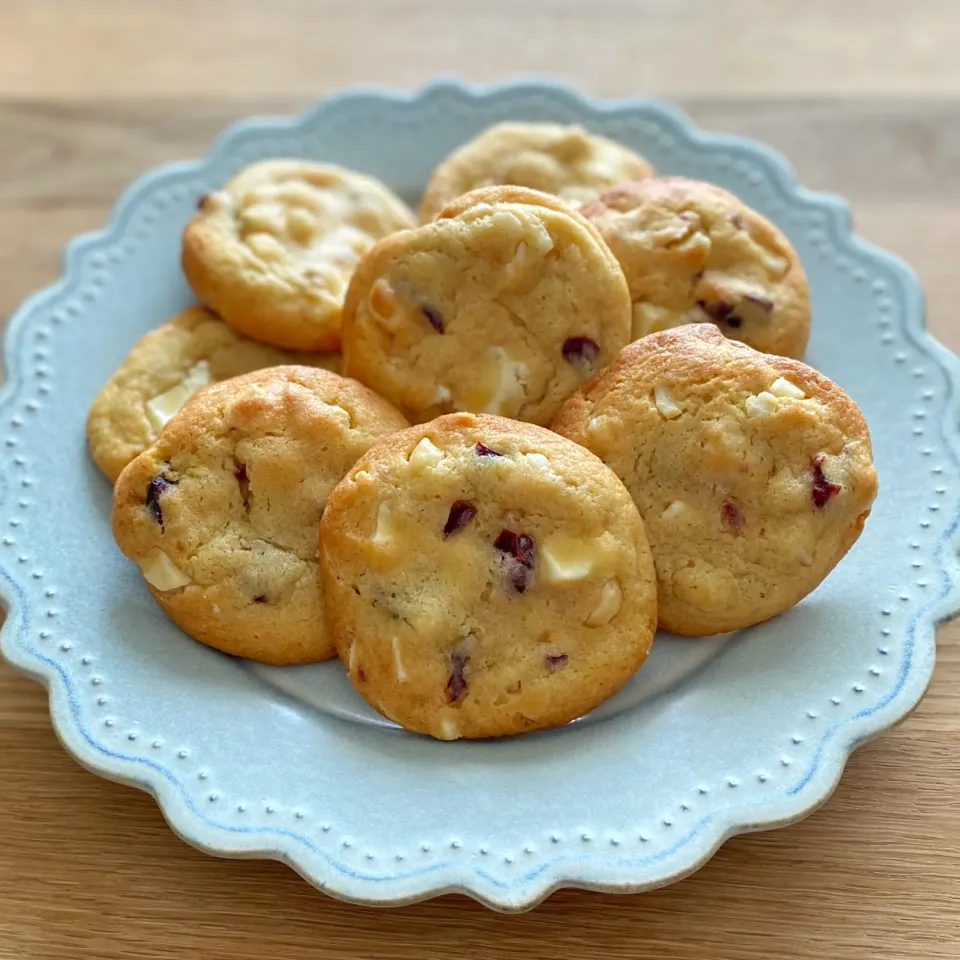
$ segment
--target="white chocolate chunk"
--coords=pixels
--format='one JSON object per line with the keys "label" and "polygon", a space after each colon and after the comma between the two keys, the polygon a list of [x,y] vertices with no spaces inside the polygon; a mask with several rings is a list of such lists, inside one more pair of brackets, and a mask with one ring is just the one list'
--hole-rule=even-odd
{"label": "white chocolate chunk", "polygon": [[813,556],[808,550],[800,548],[796,551],[795,555],[798,562],[805,566],[811,566],[813,563]]}
{"label": "white chocolate chunk", "polygon": [[602,626],[610,622],[618,613],[622,605],[622,591],[617,579],[611,579],[606,582],[602,588],[600,598],[595,608],[585,622],[587,626]]}
{"label": "white chocolate chunk", "polygon": [[357,645],[355,641],[350,646],[347,659],[347,663],[348,671],[352,673],[356,671],[356,662],[357,658],[356,651]]}
{"label": "white chocolate chunk", "polygon": [[666,520],[672,520],[682,515],[687,509],[686,505],[683,501],[674,501],[661,513],[661,519]]}
{"label": "white chocolate chunk", "polygon": [[202,360],[190,368],[182,380],[173,387],[149,400],[146,404],[147,416],[155,430],[159,431],[182,407],[190,397],[201,387],[211,383],[208,361]]}
{"label": "white chocolate chunk", "polygon": [[779,398],[803,399],[807,396],[802,389],[783,377],[781,377],[773,382],[769,389],[770,393]]}
{"label": "white chocolate chunk", "polygon": [[452,398],[452,394],[448,387],[439,383],[435,388],[432,397],[432,404],[441,404],[449,402]]}
{"label": "white chocolate chunk", "polygon": [[373,477],[367,470],[358,470],[352,478],[355,483],[364,483],[372,481]]}
{"label": "white chocolate chunk", "polygon": [[523,224],[519,218],[511,212],[502,210],[498,210],[493,213],[491,217],[491,223],[495,226],[512,233],[523,230]]}
{"label": "white chocolate chunk", "polygon": [[458,726],[453,720],[448,717],[444,717],[441,721],[440,726],[440,731],[438,739],[449,741],[459,739],[461,735]]}
{"label": "white chocolate chunk", "polygon": [[301,207],[293,207],[286,212],[286,225],[291,237],[299,243],[305,245],[311,242],[317,232],[318,226],[315,216]]}
{"label": "white chocolate chunk", "polygon": [[493,393],[481,412],[510,416],[515,412],[516,402],[524,400],[525,394],[523,386],[528,370],[525,364],[511,359],[503,347],[492,347],[489,352],[498,362],[498,381]]}
{"label": "white chocolate chunk", "polygon": [[654,395],[655,403],[662,416],[667,419],[671,419],[680,416],[682,409],[677,403],[667,387],[661,384],[655,384],[654,389]]}
{"label": "white chocolate chunk", "polygon": [[284,208],[282,204],[271,202],[261,202],[245,208],[239,213],[239,217],[245,230],[277,235],[284,231],[286,225]]}
{"label": "white chocolate chunk", "polygon": [[544,455],[538,452],[528,452],[523,454],[524,458],[531,464],[539,469],[546,470],[551,470],[549,459]]}
{"label": "white chocolate chunk", "polygon": [[411,453],[408,461],[414,473],[419,474],[428,468],[437,466],[442,460],[444,456],[443,451],[434,444],[428,437],[423,437]]}
{"label": "white chocolate chunk", "polygon": [[574,581],[586,578],[599,568],[609,566],[612,559],[608,548],[598,539],[586,540],[563,533],[556,533],[546,538],[540,549],[544,578],[549,582],[557,583]]}
{"label": "white chocolate chunk", "polygon": [[343,224],[334,230],[322,236],[318,244],[312,247],[310,253],[311,259],[328,262],[338,266],[352,269],[361,256],[373,245],[373,239],[369,234],[348,224]]}
{"label": "white chocolate chunk", "polygon": [[554,242],[548,230],[544,224],[540,222],[531,222],[530,226],[533,228],[531,237],[534,247],[540,255],[545,255],[554,248]]}
{"label": "white chocolate chunk", "polygon": [[777,397],[767,391],[764,391],[759,394],[748,396],[745,402],[746,413],[749,417],[773,414],[778,410],[779,404]]}
{"label": "white chocolate chunk", "polygon": [[378,507],[376,528],[370,542],[376,544],[387,544],[393,541],[396,535],[391,508],[387,502],[381,502]]}
{"label": "white chocolate chunk", "polygon": [[247,237],[247,244],[254,254],[265,260],[278,260],[284,257],[285,253],[283,246],[273,235],[263,232],[257,232]]}
{"label": "white chocolate chunk", "polygon": [[168,554],[158,549],[137,563],[145,580],[158,591],[164,592],[184,587],[192,582],[170,559]]}
{"label": "white chocolate chunk", "polygon": [[394,636],[392,640],[392,646],[394,659],[395,671],[398,682],[404,682],[407,680],[407,674],[404,667],[401,656],[399,642],[399,638]]}
{"label": "white chocolate chunk", "polygon": [[758,258],[768,272],[778,277],[782,277],[787,272],[788,263],[785,259],[779,256],[771,254],[760,248],[758,254]]}

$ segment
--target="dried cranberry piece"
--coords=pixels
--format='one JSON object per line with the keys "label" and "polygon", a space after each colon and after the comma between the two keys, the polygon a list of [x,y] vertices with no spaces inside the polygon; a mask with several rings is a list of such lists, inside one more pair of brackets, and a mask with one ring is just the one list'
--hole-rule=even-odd
{"label": "dried cranberry piece", "polygon": [[740,213],[734,213],[729,216],[730,223],[738,230],[744,230],[744,222],[742,217]]}
{"label": "dried cranberry piece", "polygon": [[487,446],[481,442],[476,442],[474,449],[476,456],[484,456],[501,457],[505,455]]}
{"label": "dried cranberry piece", "polygon": [[821,453],[814,457],[811,465],[812,477],[811,495],[816,508],[822,508],[833,497],[839,494],[842,488],[841,484],[829,481],[824,475],[822,467],[825,460],[825,454]]}
{"label": "dried cranberry piece", "polygon": [[430,323],[433,328],[439,333],[444,333],[444,322],[442,314],[433,307],[426,305],[421,305],[420,309],[423,314]]}
{"label": "dried cranberry piece", "polygon": [[494,543],[495,548],[508,556],[508,572],[512,584],[518,593],[523,593],[526,589],[529,571],[533,569],[534,563],[534,542],[532,538],[524,534],[518,534],[503,528]]}
{"label": "dried cranberry piece", "polygon": [[465,693],[467,689],[467,683],[464,673],[466,667],[470,660],[469,655],[453,651],[450,656],[450,670],[446,688],[447,699],[449,703],[457,702]]}
{"label": "dried cranberry piece", "polygon": [[744,520],[742,512],[738,506],[731,502],[725,502],[722,507],[722,515],[724,520],[735,532],[739,533],[743,530]]}
{"label": "dried cranberry piece", "polygon": [[148,486],[145,498],[145,506],[151,511],[160,526],[163,530],[164,524],[160,500],[161,495],[176,485],[176,481],[170,481],[162,477],[154,477],[150,482]]}
{"label": "dried cranberry piece", "polygon": [[203,194],[197,197],[196,204],[197,210],[203,211],[205,208],[207,200],[208,200],[209,194]]}
{"label": "dried cranberry piece", "polygon": [[593,340],[586,337],[572,337],[565,340],[562,347],[563,356],[568,363],[578,366],[593,366],[600,354],[600,346]]}
{"label": "dried cranberry piece", "polygon": [[265,594],[255,595],[252,602],[259,604],[263,604],[267,603],[267,597]]}
{"label": "dried cranberry piece", "polygon": [[712,320],[718,324],[724,324],[733,328],[739,328],[742,322],[741,318],[734,314],[734,306],[728,302],[722,300],[710,302],[712,301],[698,300],[697,304],[704,313]]}
{"label": "dried cranberry piece", "polygon": [[553,671],[559,670],[566,666],[569,658],[567,654],[563,653],[558,654],[547,654],[544,659],[547,669]]}
{"label": "dried cranberry piece", "polygon": [[457,501],[451,506],[447,520],[443,530],[443,537],[446,538],[461,528],[472,520],[477,515],[477,508],[470,501]]}

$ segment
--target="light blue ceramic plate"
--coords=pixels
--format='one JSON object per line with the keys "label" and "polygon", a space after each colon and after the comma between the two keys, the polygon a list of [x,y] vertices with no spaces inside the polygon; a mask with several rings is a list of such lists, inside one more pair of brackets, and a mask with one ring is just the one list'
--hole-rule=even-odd
{"label": "light blue ceramic plate", "polygon": [[[700,866],[731,834],[787,824],[810,812],[829,796],[853,747],[903,718],[920,699],[934,667],[934,624],[960,608],[956,536],[959,500],[957,359],[924,332],[922,293],[907,266],[854,237],[844,203],[802,189],[783,160],[758,143],[702,134],[667,104],[636,100],[599,102],[559,86],[531,82],[478,90],[443,81],[412,95],[366,88],[334,96],[297,119],[249,119],[226,132],[204,160],[165,167],[142,178],[121,199],[107,228],[68,245],[63,278],[22,305],[5,336],[9,382],[0,398],[0,591],[9,609],[1,647],[9,661],[48,685],[54,726],[69,751],[93,772],[149,790],[178,834],[213,854],[280,858],[330,895],[364,903],[399,904],[445,892],[462,891],[499,910],[523,910],[562,885],[633,892],[674,881]],[[508,118],[578,122],[638,149],[662,171],[717,181],[778,222],[798,248],[811,280],[815,321],[808,359],[845,387],[862,406],[873,431],[882,492],[861,540],[825,584],[790,613],[734,637],[695,641],[659,637],[649,663],[623,691],[593,714],[560,730],[500,742],[440,743],[393,728],[363,706],[336,663],[296,669],[262,669],[222,656],[191,641],[168,622],[110,539],[110,489],[85,455],[83,419],[94,394],[137,338],[191,300],[178,268],[179,234],[198,197],[253,160],[281,155],[330,160],[375,174],[413,200],[441,156],[488,124]]]}

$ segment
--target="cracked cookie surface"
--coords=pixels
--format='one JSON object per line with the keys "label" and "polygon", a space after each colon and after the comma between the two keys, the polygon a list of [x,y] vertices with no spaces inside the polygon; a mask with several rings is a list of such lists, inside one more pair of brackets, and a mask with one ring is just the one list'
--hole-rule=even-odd
{"label": "cracked cookie surface", "polygon": [[374,178],[336,166],[297,160],[269,160],[245,168],[223,188],[200,198],[199,211],[185,228],[181,264],[197,297],[216,311],[236,330],[254,339],[283,348],[302,350],[333,350],[339,346],[342,301],[353,269],[362,254],[381,238],[415,224],[415,216],[398,196]]}
{"label": "cracked cookie surface", "polygon": [[319,521],[330,492],[362,453],[382,437],[408,424],[388,403],[359,384],[329,372],[301,366],[285,366],[259,371],[211,386],[193,398],[165,426],[156,442],[124,468],[115,488],[112,519],[114,538],[125,555],[137,564],[153,596],[174,622],[196,639],[227,653],[273,664],[306,663],[336,654],[326,624],[317,566]]}
{"label": "cracked cookie surface", "polygon": [[395,434],[370,449],[331,494],[321,526],[321,564],[331,629],[352,683],[376,710],[408,729],[448,740],[506,735],[559,725],[579,716],[615,692],[645,660],[657,622],[655,576],[642,520],[629,494],[614,474],[589,452],[542,428],[493,416],[460,413]]}
{"label": "cracked cookie surface", "polygon": [[581,212],[595,224],[620,263],[630,289],[633,314],[633,338],[686,323],[713,322],[726,337],[744,342],[763,352],[802,359],[809,335],[810,311],[808,284],[796,251],[778,228],[726,190],[704,182],[675,177],[660,177],[619,185],[580,207]]}
{"label": "cracked cookie surface", "polygon": [[831,379],[799,361],[764,354],[724,337],[714,326],[701,323],[659,332],[630,344],[610,366],[569,400],[550,427],[594,452],[625,482],[644,518],[658,574],[660,625],[679,634],[704,635],[735,630],[766,620],[796,604],[822,581],[858,538],[878,489],[868,429],[858,406]]}
{"label": "cracked cookie surface", "polygon": [[115,482],[123,468],[155,441],[162,427],[196,391],[207,385],[259,369],[291,363],[321,367],[338,373],[341,359],[339,353],[289,353],[251,340],[236,332],[210,311],[201,307],[190,307],[145,335],[132,349],[94,399],[88,415],[86,430],[91,455],[98,467],[111,482]]}
{"label": "cracked cookie surface", "polygon": [[574,204],[586,201],[608,188],[627,180],[640,180],[655,173],[646,160],[619,143],[591,133],[576,125],[507,122],[492,126],[442,160],[430,178],[420,205],[420,219],[426,221],[435,218],[444,206],[456,197],[480,187],[503,185],[519,186],[554,194]]}
{"label": "cracked cookie surface", "polygon": [[389,398],[414,423],[458,410],[489,413],[544,425],[578,386],[613,359],[630,338],[630,306],[626,283],[617,262],[591,224],[554,197],[514,186],[476,190],[444,208],[438,220],[383,240],[360,260],[344,304],[343,342],[345,371]]}

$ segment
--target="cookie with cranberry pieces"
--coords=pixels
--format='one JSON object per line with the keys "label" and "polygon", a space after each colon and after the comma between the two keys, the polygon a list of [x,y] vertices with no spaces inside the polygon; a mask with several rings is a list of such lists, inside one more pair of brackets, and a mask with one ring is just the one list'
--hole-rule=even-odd
{"label": "cookie with cranberry pieces", "polygon": [[476,190],[446,207],[435,221],[380,241],[360,262],[350,284],[343,311],[344,371],[389,398],[412,422],[425,422],[446,412],[484,412],[545,425],[575,388],[614,358],[630,337],[630,302],[622,270],[593,226],[557,198],[515,186]]}
{"label": "cookie with cranberry pieces", "polygon": [[545,429],[490,415],[451,414],[392,436],[372,447],[331,494],[321,526],[321,565],[333,638],[353,684],[374,708],[407,729],[447,740],[511,735],[562,724],[581,715],[615,692],[645,660],[657,624],[655,574],[642,520],[626,489],[611,471],[586,450]]}
{"label": "cookie with cranberry pieces", "polygon": [[595,452],[625,482],[644,518],[658,574],[660,625],[684,635],[705,635],[737,630],[780,614],[808,595],[830,572],[858,538],[878,489],[868,428],[856,403],[826,376],[798,361],[764,354],[722,336],[714,325],[699,323],[656,333],[630,344],[610,367],[569,400],[551,425],[554,430]]}
{"label": "cookie with cranberry pieces", "polygon": [[110,482],[115,482],[123,468],[155,441],[162,427],[196,391],[207,385],[259,369],[293,363],[321,367],[338,372],[341,356],[336,352],[311,354],[286,352],[251,340],[236,332],[210,311],[201,307],[191,307],[170,319],[138,341],[94,399],[89,412],[86,430],[91,457]]}
{"label": "cookie with cranberry pieces", "polygon": [[652,176],[655,170],[644,158],[617,142],[589,132],[577,125],[506,122],[490,127],[446,157],[433,173],[421,201],[420,216],[422,221],[433,219],[445,205],[459,195],[483,186],[514,185],[554,194],[572,203],[584,202],[620,182]]}
{"label": "cookie with cranberry pieces", "polygon": [[725,336],[765,352],[802,359],[809,335],[810,307],[807,281],[796,251],[779,229],[728,191],[708,183],[676,177],[663,177],[622,184],[582,206],[580,211],[593,221],[619,261],[628,282],[632,302],[634,338],[685,323],[713,322]]}
{"label": "cookie with cranberry pieces", "polygon": [[269,160],[245,168],[223,188],[199,199],[199,211],[188,224],[183,235],[182,263],[187,279],[199,299],[220,314],[234,329],[254,339],[283,348],[301,350],[332,350],[338,348],[342,302],[351,274],[360,256],[382,237],[415,224],[415,216],[399,197],[374,178],[336,166],[297,160]]}
{"label": "cookie with cranberry pieces", "polygon": [[296,365],[258,371],[208,387],[189,401],[166,425],[156,442],[125,467],[114,490],[112,529],[118,546],[138,567],[152,594],[170,618],[195,639],[230,654],[273,664],[305,663],[331,657],[336,653],[326,625],[317,565],[319,521],[330,492],[364,451],[383,436],[408,426],[402,416],[385,401],[358,384],[329,372]]}

